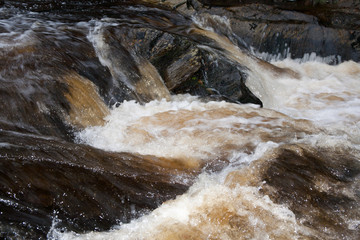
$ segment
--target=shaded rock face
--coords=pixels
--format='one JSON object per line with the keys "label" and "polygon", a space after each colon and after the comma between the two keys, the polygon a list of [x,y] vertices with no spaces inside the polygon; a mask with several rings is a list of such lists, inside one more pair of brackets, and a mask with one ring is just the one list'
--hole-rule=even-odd
{"label": "shaded rock face", "polygon": [[[359,43],[360,15],[356,8],[340,7],[331,5],[329,6],[307,7],[303,6],[297,7],[292,7],[285,4],[280,5],[245,4],[240,6],[225,9],[223,8],[214,8],[209,10],[203,9],[199,12],[205,12],[209,11],[213,14],[224,16],[230,19],[231,27],[235,34],[258,51],[281,56],[281,58],[287,57],[291,54],[291,58],[302,58],[305,53],[315,53],[320,56],[326,57],[331,55],[340,56],[342,60],[349,60],[360,61]],[[333,63],[337,63],[337,58]]]}
{"label": "shaded rock face", "polygon": [[[127,48],[139,55],[144,57],[156,68],[168,89],[174,93],[179,94],[189,93],[195,95],[215,100],[225,100],[233,102],[252,103],[261,105],[261,101],[256,98],[247,88],[244,83],[246,78],[242,69],[239,69],[226,59],[207,52],[198,47],[198,43],[191,40],[185,37],[149,28],[131,28],[124,27],[120,28],[113,28],[108,31],[112,32],[112,37],[119,40],[117,42],[126,42],[128,46]],[[136,72],[137,70],[131,71]]]}
{"label": "shaded rock face", "polygon": [[124,85],[133,91],[136,98],[141,104],[153,100],[158,100],[165,99],[169,100],[170,94],[156,68],[145,58],[138,54],[136,50],[132,46],[133,41],[141,40],[142,39],[128,37],[127,33],[129,29],[127,27],[123,27],[117,30],[113,29],[112,30],[105,28],[99,32],[93,41],[98,54],[104,64],[110,69],[115,85]]}
{"label": "shaded rock face", "polygon": [[[19,140],[19,133],[3,131],[1,137],[0,179],[2,183],[0,189],[1,207],[2,211],[0,228],[6,232],[28,232],[32,239],[36,236],[44,238],[50,229],[53,221],[57,221],[57,227],[75,231],[105,230],[119,222],[127,222],[147,211],[156,208],[164,201],[184,192],[189,186],[181,181],[175,181],[182,175],[184,180],[193,178],[193,173],[174,169],[166,169],[156,164],[156,158],[147,159],[129,154],[109,153],[86,146],[72,144],[53,138],[46,138],[23,134]],[[13,229],[9,231],[3,229]]]}
{"label": "shaded rock face", "polygon": [[133,39],[137,39],[135,45],[135,49],[139,49],[139,52],[149,60],[156,68],[163,79],[168,89],[172,91],[177,87],[182,85],[182,83],[191,78],[200,68],[202,64],[201,62],[203,58],[201,58],[200,51],[197,44],[183,37],[177,35],[150,29],[142,28],[143,29],[131,30]]}
{"label": "shaded rock face", "polygon": [[154,65],[159,67],[167,86],[171,91],[177,94],[181,94],[188,93],[192,95],[204,97],[205,99],[218,100],[223,100],[231,102],[244,103],[253,103],[262,105],[261,101],[249,91],[245,84],[246,76],[244,73],[243,69],[240,69],[227,60],[211,54],[192,45],[191,47],[187,48],[184,54],[178,57],[175,57],[167,67],[163,63],[169,60],[169,55],[173,54],[173,51],[177,52],[181,52],[181,47],[169,50],[162,55],[153,57]]}
{"label": "shaded rock face", "polygon": [[237,103],[253,103],[262,106],[262,102],[254,95],[249,91],[245,84],[246,79],[246,75],[243,70],[235,66],[230,62],[224,59],[213,58],[212,56],[205,52],[201,52],[202,56],[201,68],[190,78],[172,90],[176,93],[186,93],[203,97],[204,99],[221,100]]}

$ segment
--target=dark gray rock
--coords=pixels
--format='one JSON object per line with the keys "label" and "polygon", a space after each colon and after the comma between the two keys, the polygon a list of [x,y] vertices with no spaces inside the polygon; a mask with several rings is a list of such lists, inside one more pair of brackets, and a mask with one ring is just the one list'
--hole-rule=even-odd
{"label": "dark gray rock", "polygon": [[[55,138],[38,137],[33,135],[2,131],[0,151],[0,206],[2,214],[0,216],[0,229],[6,231],[9,235],[17,233],[24,237],[28,235],[32,239],[45,238],[52,224],[53,219],[57,223],[56,227],[79,232],[94,230],[107,230],[112,226],[121,222],[127,222],[150,210],[155,208],[165,201],[183,193],[188,187],[196,173],[191,171],[167,168],[162,167],[155,162],[162,162],[153,158],[145,158],[125,153],[113,153],[103,151],[79,144],[68,143]],[[182,181],[181,176],[186,180]]]}
{"label": "dark gray rock", "polygon": [[199,11],[204,13],[209,12],[213,14],[227,17],[230,21],[232,29],[236,35],[259,52],[266,52],[275,55],[281,55],[286,58],[290,53],[292,58],[299,58],[303,57],[305,53],[315,53],[320,56],[326,57],[331,55],[340,56],[342,60],[349,60],[360,61],[359,41],[360,37],[360,12],[355,8],[337,8],[333,6],[316,7],[294,6],[293,9],[285,4],[270,5],[260,4],[244,4],[238,7],[203,9]]}

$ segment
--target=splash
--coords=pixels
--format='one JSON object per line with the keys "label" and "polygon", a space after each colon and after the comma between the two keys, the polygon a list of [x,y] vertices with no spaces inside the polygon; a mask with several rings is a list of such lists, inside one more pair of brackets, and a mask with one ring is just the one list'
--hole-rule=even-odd
{"label": "splash", "polygon": [[[210,165],[214,173],[203,173],[187,193],[165,203],[150,214],[105,233],[90,233],[86,235],[61,234],[61,239],[247,239],[311,239],[315,236],[322,238],[338,238],[342,233],[355,240],[357,233],[357,217],[345,222],[343,212],[333,212],[310,204],[306,209],[297,209],[291,199],[286,202],[278,201],[278,195],[273,188],[283,188],[274,183],[268,176],[274,167],[282,161],[283,152],[291,151],[291,158],[299,159],[297,164],[313,164],[306,159],[320,157],[321,164],[330,164],[335,172],[341,171],[337,164],[356,167],[356,159],[346,163],[345,158],[359,158],[358,132],[359,112],[359,79],[360,65],[353,62],[346,62],[336,66],[330,66],[324,63],[314,62],[301,63],[287,59],[273,64],[279,67],[291,69],[299,73],[299,78],[269,76],[267,85],[272,104],[260,109],[254,105],[239,105],[223,102],[201,102],[197,98],[185,95],[172,97],[172,101],[154,101],[142,106],[134,102],[127,102],[111,110],[104,126],[89,128],[79,134],[81,141],[109,151],[128,151],[159,156],[165,160],[182,162],[182,167],[197,168]],[[354,180],[354,185],[343,185],[340,175],[329,179],[329,174],[310,166],[314,171],[308,189],[317,189],[319,196],[309,196],[309,198],[320,198],[325,193],[331,195],[335,185],[345,187],[333,196],[353,199],[358,180]],[[319,211],[329,211],[333,216],[333,223],[321,221],[317,223],[310,217],[317,216]],[[310,219],[300,217],[293,212],[297,210],[309,215]],[[340,229],[335,226],[340,223],[345,227]],[[328,227],[326,231],[322,230],[321,224]],[[274,184],[271,188],[264,179]],[[303,178],[301,170],[290,171],[300,171],[299,178]],[[337,158],[339,154],[348,157]],[[343,205],[344,210],[351,205]],[[353,216],[358,216],[356,209]]]}
{"label": "splash", "polygon": [[355,142],[359,143],[360,127],[360,101],[359,97],[360,91],[359,85],[360,75],[360,64],[351,61],[333,66],[318,62],[307,62],[302,64],[295,61],[287,60],[279,62],[274,62],[275,65],[294,69],[300,73],[301,79],[282,78],[284,79],[267,79],[272,85],[272,108],[295,118],[309,119],[328,132],[336,132],[341,135],[340,131],[352,138]]}
{"label": "splash", "polygon": [[140,105],[134,102],[127,102],[112,110],[110,115],[106,119],[107,123],[103,126],[89,128],[78,134],[80,141],[108,151],[118,151],[133,152],[145,155],[153,155],[173,161],[181,162],[187,166],[197,168],[215,161],[229,162],[235,156],[243,152],[251,152],[261,142],[271,141],[276,142],[288,142],[295,138],[301,138],[304,132],[315,131],[309,122],[301,120],[293,120],[282,114],[268,109],[260,109],[254,105],[239,105],[223,102],[201,102],[193,97],[185,95],[181,96],[174,96],[172,102],[162,101],[155,101],[144,105]]}
{"label": "splash", "polygon": [[[243,186],[229,187],[220,182],[212,176],[203,174],[195,185],[189,189],[188,193],[179,197],[175,200],[169,201],[153,212],[151,214],[137,220],[128,225],[124,225],[107,233],[91,233],[85,236],[79,236],[68,234],[62,235],[63,239],[158,239],[165,240],[176,239],[261,239],[265,238],[288,239],[300,239],[308,234],[306,228],[299,226],[296,222],[295,215],[285,207],[274,203],[266,196],[261,196],[256,187]],[[272,224],[275,220],[277,224]]]}

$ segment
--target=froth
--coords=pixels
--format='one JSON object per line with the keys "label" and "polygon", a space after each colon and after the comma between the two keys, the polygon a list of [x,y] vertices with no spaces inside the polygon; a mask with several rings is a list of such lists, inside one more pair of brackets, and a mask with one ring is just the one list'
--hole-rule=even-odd
{"label": "froth", "polygon": [[360,64],[350,61],[334,66],[319,62],[312,62],[300,63],[294,60],[286,59],[286,60],[273,63],[277,66],[286,69],[291,69],[299,73],[299,78],[282,77],[274,78],[270,76],[263,79],[249,79],[249,85],[259,85],[266,94],[263,94],[261,99],[266,107],[282,112],[292,117],[299,118],[308,119],[325,128],[330,128],[332,132],[335,129],[340,129],[351,135],[359,134],[360,108],[360,86],[359,82],[360,78]]}
{"label": "froth", "polygon": [[185,239],[296,239],[307,235],[307,229],[299,225],[296,220],[293,212],[289,210],[286,206],[277,204],[271,201],[269,197],[261,195],[258,187],[252,186],[237,185],[233,187],[212,175],[202,174],[199,179],[189,190],[186,194],[179,196],[174,200],[168,201],[148,215],[136,220],[129,224],[122,225],[111,231],[104,233],[96,233],[94,232],[84,235],[77,236],[69,233],[61,235],[61,239],[160,239],[164,240]]}
{"label": "froth", "polygon": [[107,123],[103,126],[88,128],[78,134],[79,140],[95,147],[110,151],[123,151],[137,153],[144,155],[153,155],[164,158],[164,160],[181,162],[185,166],[196,169],[206,163],[217,162],[229,162],[239,154],[252,152],[259,143],[271,141],[276,142],[287,142],[300,137],[313,128],[309,122],[291,119],[280,113],[271,110],[261,109],[253,105],[239,105],[223,102],[212,102],[204,103],[196,100],[192,97],[179,96],[170,101],[154,101],[144,105],[140,105],[134,102],[126,102],[111,111],[110,115],[106,119]]}

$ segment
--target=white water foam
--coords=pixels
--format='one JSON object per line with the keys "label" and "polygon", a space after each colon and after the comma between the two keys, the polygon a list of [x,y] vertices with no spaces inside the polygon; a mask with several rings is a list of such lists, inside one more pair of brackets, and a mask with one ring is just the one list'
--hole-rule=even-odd
{"label": "white water foam", "polygon": [[295,59],[291,57],[292,55],[290,49],[291,48],[286,48],[283,53],[274,54],[270,54],[266,52],[258,52],[252,48],[251,47],[251,52],[259,58],[269,62],[276,62],[283,61],[286,59],[292,61],[299,62],[297,63],[315,62],[319,62],[328,64],[335,63],[341,63],[342,61],[341,56],[337,55],[332,55],[325,57],[318,56],[315,52],[309,53],[304,54],[302,58],[299,58]]}
{"label": "white water foam", "polygon": [[[150,214],[126,224],[114,227],[111,231],[98,233],[94,232],[86,234],[60,233],[53,229],[52,238],[59,239],[253,239],[302,239],[314,233],[302,224],[286,205],[279,205],[271,201],[269,197],[261,193],[261,187],[250,184],[252,176],[250,172],[244,179],[236,179],[236,173],[257,160],[263,158],[274,149],[285,144],[301,144],[315,147],[350,149],[359,147],[360,89],[360,64],[352,62],[345,62],[336,66],[329,66],[316,57],[316,61],[304,62],[287,59],[272,63],[278,67],[287,68],[299,74],[295,77],[271,74],[271,70],[224,38],[212,33],[211,29],[198,23],[203,29],[198,32],[216,41],[229,55],[229,59],[235,63],[242,64],[250,68],[248,84],[256,90],[265,107],[261,109],[253,105],[239,105],[222,102],[202,102],[191,96],[174,96],[171,101],[155,101],[142,105],[130,101],[112,109],[105,125],[85,129],[78,136],[79,141],[109,151],[123,151],[180,160],[185,162],[190,160],[186,167],[197,167],[208,161],[227,161],[227,166],[217,173],[202,173],[192,187],[184,194],[164,203]],[[348,224],[350,229],[357,226],[359,219],[351,219]],[[310,55],[308,60],[315,60]]]}
{"label": "white water foam", "polygon": [[360,143],[360,78],[360,64],[351,61],[345,62],[335,66],[328,65],[317,61],[311,62],[301,63],[287,59],[283,61],[273,62],[276,66],[288,68],[300,73],[300,79],[294,79],[288,78],[280,79],[266,79],[273,87],[268,91],[272,93],[272,99],[268,101],[272,103],[269,107],[295,118],[308,119],[329,132],[334,132],[340,134],[338,131],[342,131],[347,135],[351,136],[354,141]]}
{"label": "white water foam", "polygon": [[[294,213],[285,206],[276,204],[271,201],[268,196],[261,195],[257,187],[237,185],[231,186],[231,182],[226,177],[232,171],[228,169],[218,174],[201,174],[195,184],[190,188],[186,194],[179,196],[174,200],[167,201],[157,209],[150,214],[133,221],[129,224],[125,224],[115,227],[112,231],[98,233],[92,232],[84,235],[71,233],[59,233],[52,235],[63,240],[76,239],[109,240],[114,239],[128,240],[133,239],[234,239],[247,239],[249,235],[254,239],[271,239],[278,238],[297,239],[310,234],[310,231],[297,223]],[[276,145],[271,144],[259,146],[255,152],[254,156],[261,155],[265,152]]]}
{"label": "white water foam", "polygon": [[[260,143],[268,141],[288,142],[301,136],[305,129],[313,127],[307,122],[297,122],[277,112],[266,109],[260,109],[255,105],[240,105],[224,102],[212,102],[204,103],[188,95],[173,96],[172,101],[154,101],[144,105],[137,104],[133,101],[123,103],[118,107],[112,109],[111,113],[106,119],[106,125],[88,128],[78,134],[79,141],[108,151],[129,152],[160,157],[180,161],[189,166],[198,167],[208,161],[223,161],[230,162],[234,161],[234,156],[251,151]],[[286,132],[280,130],[286,128]]]}
{"label": "white water foam", "polygon": [[[112,151],[127,151],[175,158],[194,157],[201,159],[215,157],[221,151],[232,151],[227,157],[230,164],[220,172],[211,174],[202,174],[188,192],[174,200],[165,203],[150,214],[126,224],[121,225],[108,232],[79,235],[71,233],[62,233],[54,238],[69,239],[184,239],[191,236],[200,239],[237,239],[248,236],[254,239],[289,238],[293,239],[302,238],[312,234],[311,230],[305,227],[295,219],[295,215],[286,206],[273,203],[268,197],[260,194],[259,188],[243,185],[231,186],[227,178],[233,172],[241,169],[243,165],[260,158],[270,150],[284,143],[298,143],[331,148],[356,148],[357,144],[351,136],[359,136],[358,128],[360,103],[360,65],[353,62],[346,62],[336,66],[330,66],[324,63],[314,62],[301,63],[287,59],[273,64],[282,67],[287,67],[301,74],[301,79],[282,78],[270,80],[273,87],[267,90],[273,93],[272,107],[276,111],[251,105],[238,105],[222,102],[202,102],[194,97],[183,95],[173,97],[172,101],[154,101],[142,106],[134,102],[126,102],[111,111],[105,126],[89,128],[79,134],[80,140],[97,147]],[[264,137],[264,134],[278,135],[277,130],[296,133],[290,137],[281,136],[278,140]],[[256,145],[250,152],[233,150],[248,144]],[[310,123],[324,127],[329,131],[320,131]],[[358,219],[352,219],[348,229],[353,228]],[[225,147],[224,142],[231,143],[236,147]],[[340,126],[342,131],[340,135],[335,130]],[[243,232],[232,229],[233,224]],[[305,122],[296,120],[304,118],[310,120]],[[134,135],[128,133],[132,131],[139,131]],[[291,129],[286,128],[289,124],[293,125]],[[229,114],[219,114],[229,110]],[[223,145],[218,152],[218,145]],[[301,138],[296,134],[304,134]]]}

